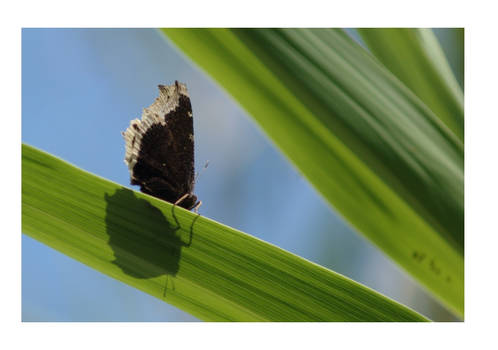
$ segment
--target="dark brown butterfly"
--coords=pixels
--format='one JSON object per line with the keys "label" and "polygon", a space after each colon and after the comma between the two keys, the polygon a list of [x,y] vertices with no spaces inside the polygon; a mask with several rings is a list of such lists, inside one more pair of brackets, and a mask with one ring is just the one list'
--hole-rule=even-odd
{"label": "dark brown butterfly", "polygon": [[176,81],[175,84],[169,86],[159,85],[159,96],[152,105],[144,109],[141,120],[137,119],[132,120],[126,131],[122,133],[125,139],[125,162],[129,168],[132,185],[139,185],[142,192],[178,205],[189,210],[198,208],[201,203],[193,193],[194,185],[194,151],[193,118],[191,104],[186,85]]}

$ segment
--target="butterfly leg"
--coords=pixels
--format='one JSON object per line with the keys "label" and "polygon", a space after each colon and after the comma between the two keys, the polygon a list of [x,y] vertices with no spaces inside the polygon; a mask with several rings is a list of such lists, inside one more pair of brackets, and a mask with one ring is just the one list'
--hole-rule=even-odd
{"label": "butterfly leg", "polygon": [[183,200],[189,196],[189,193],[187,193],[185,194],[177,200],[174,204],[175,206],[180,204]]}
{"label": "butterfly leg", "polygon": [[196,214],[199,214],[198,211],[201,205],[202,205],[202,201],[198,201],[193,207],[192,209],[193,209]]}

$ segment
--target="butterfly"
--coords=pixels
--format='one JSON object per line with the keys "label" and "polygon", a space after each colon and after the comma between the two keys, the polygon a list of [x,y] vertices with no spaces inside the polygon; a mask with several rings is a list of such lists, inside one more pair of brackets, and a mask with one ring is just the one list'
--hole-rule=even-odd
{"label": "butterfly", "polygon": [[141,120],[137,119],[132,120],[128,128],[122,134],[125,140],[125,161],[130,172],[131,184],[140,186],[142,192],[178,205],[189,210],[193,209],[197,210],[201,203],[193,193],[194,187],[194,151],[193,118],[191,104],[186,85],[177,81],[169,86],[159,85],[159,96],[153,104],[143,110]]}

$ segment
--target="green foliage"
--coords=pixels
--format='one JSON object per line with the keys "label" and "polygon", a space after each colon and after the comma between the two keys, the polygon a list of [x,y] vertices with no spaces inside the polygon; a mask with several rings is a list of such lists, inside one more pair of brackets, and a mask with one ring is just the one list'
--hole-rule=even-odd
{"label": "green foliage", "polygon": [[378,29],[358,29],[361,36],[375,56],[425,103],[452,131],[463,143],[464,131],[464,108],[463,93],[455,78],[440,46],[434,34],[430,29],[396,28],[380,28]]}
{"label": "green foliage", "polygon": [[413,311],[347,278],[246,234],[152,197],[136,192],[88,173],[52,156],[24,144],[22,150],[22,229],[24,233],[99,271],[178,307],[204,320],[221,321],[233,320],[238,321],[423,321],[427,319]]}
{"label": "green foliage", "polygon": [[[462,317],[464,309],[463,244],[464,199],[463,194],[463,143],[441,120],[458,129],[459,115],[455,123],[427,107],[418,97],[387,69],[341,30],[320,29],[163,29],[164,33],[184,52],[209,74],[241,104],[289,159],[328,201],[356,228],[436,295],[445,304]],[[441,108],[449,112],[460,105],[456,92],[457,98],[440,101]],[[436,66],[442,61],[431,61],[440,57],[435,42],[428,47],[436,53],[426,59]]]}

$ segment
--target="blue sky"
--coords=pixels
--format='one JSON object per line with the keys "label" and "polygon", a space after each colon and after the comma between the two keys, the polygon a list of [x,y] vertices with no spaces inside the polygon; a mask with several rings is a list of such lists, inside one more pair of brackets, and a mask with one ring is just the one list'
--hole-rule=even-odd
{"label": "blue sky", "polygon": [[[150,105],[158,95],[157,84],[170,84],[176,80],[186,83],[191,97],[194,119],[196,168],[200,170],[208,159],[210,164],[197,183],[195,193],[203,202],[201,214],[270,242],[367,285],[434,319],[449,319],[448,314],[429,297],[414,281],[347,225],[293,167],[244,111],[220,87],[179,52],[158,31],[151,29],[24,29],[22,33],[22,141],[55,155],[87,171],[129,187],[129,174],[124,161],[124,142],[121,135],[133,118],[140,117],[142,109]],[[27,321],[192,321],[196,319],[180,310],[83,265],[24,235],[22,239],[22,320]]]}

